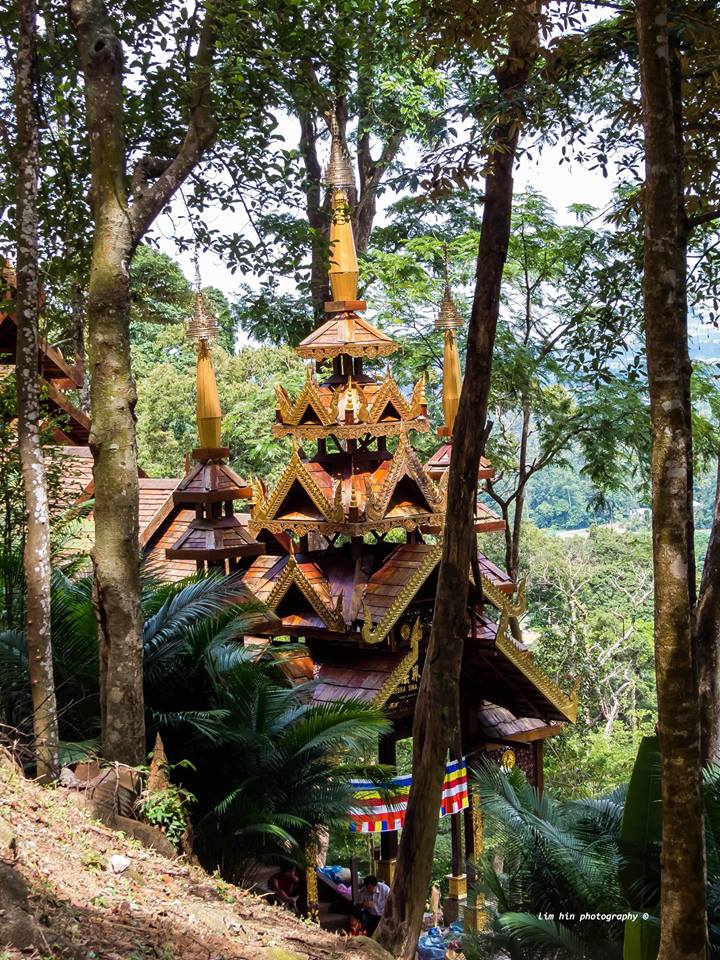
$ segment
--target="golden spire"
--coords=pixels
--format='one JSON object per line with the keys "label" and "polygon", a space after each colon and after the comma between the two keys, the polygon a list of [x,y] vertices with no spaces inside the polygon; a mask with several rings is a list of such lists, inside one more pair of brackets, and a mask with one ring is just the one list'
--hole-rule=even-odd
{"label": "golden spire", "polygon": [[329,275],[333,299],[337,301],[357,301],[357,292],[359,271],[347,196],[343,190],[335,189],[332,196],[332,202],[330,233],[330,258]]}
{"label": "golden spire", "polygon": [[329,162],[326,170],[324,179],[326,186],[333,190],[347,190],[355,187],[355,179],[348,158],[335,113],[330,116],[329,126],[331,135],[331,149]]}
{"label": "golden spire", "polygon": [[219,334],[219,327],[215,317],[209,308],[201,288],[197,252],[195,257],[196,277],[196,285],[193,314],[188,325],[188,337],[197,343],[196,384],[196,414],[199,442],[201,449],[217,449],[221,447],[221,424],[222,420],[216,379],[210,349],[210,342]]}
{"label": "golden spire", "polygon": [[455,332],[462,324],[462,319],[453,300],[449,284],[448,255],[446,246],[445,253],[445,286],[439,313],[435,323],[435,329],[444,331],[443,372],[443,384],[442,393],[445,424],[445,433],[452,435],[455,420],[457,413],[462,385],[460,362]]}
{"label": "golden spire", "polygon": [[331,141],[330,161],[325,176],[325,182],[331,191],[330,256],[329,275],[333,299],[337,301],[353,301],[357,299],[358,265],[350,213],[347,190],[355,186],[354,177],[346,155],[336,118],[333,114],[330,121]]}
{"label": "golden spire", "polygon": [[439,312],[435,322],[435,330],[458,329],[462,324],[462,318],[453,300],[449,282],[449,257],[447,245],[445,247],[445,265],[444,269],[445,281],[444,290]]}

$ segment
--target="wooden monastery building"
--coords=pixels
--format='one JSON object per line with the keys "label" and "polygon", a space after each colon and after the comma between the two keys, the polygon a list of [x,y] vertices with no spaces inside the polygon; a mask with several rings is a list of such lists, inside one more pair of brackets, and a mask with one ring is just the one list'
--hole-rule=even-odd
{"label": "wooden monastery building", "polygon": [[[246,642],[277,658],[291,681],[315,680],[313,699],[325,703],[351,698],[384,707],[394,727],[379,745],[379,761],[394,764],[396,741],[410,736],[417,692],[432,621],[445,511],[453,426],[462,383],[455,333],[461,321],[447,285],[436,325],[444,337],[443,403],[445,424],[436,453],[424,464],[413,447],[413,434],[429,431],[423,380],[405,397],[389,371],[377,374],[378,361],[391,357],[398,345],[363,316],[367,304],[358,298],[358,268],[346,197],[353,177],[339,142],[334,139],[327,179],[332,201],[330,282],[333,300],[325,304],[325,320],[296,349],[308,363],[305,385],[295,398],[278,384],[274,431],[279,443],[290,439],[286,467],[271,490],[259,479],[250,486],[227,464],[228,450],[221,443],[221,415],[210,349],[217,328],[199,289],[189,333],[198,345],[197,378],[198,449],[193,452],[194,463],[182,480],[144,480],[141,486],[141,544],[171,578],[179,579],[207,566],[243,572],[246,588],[274,614]],[[576,717],[576,696],[564,693],[542,671],[509,627],[525,612],[524,590],[480,552],[468,573],[468,629],[461,676],[461,739],[454,752],[471,760],[490,755],[505,764],[518,763],[536,785],[542,786],[543,742]],[[78,369],[45,344],[40,361],[49,404],[61,409],[66,425],[57,438],[81,474],[79,497],[92,496],[87,416],[64,397],[65,388],[79,387]],[[450,895],[463,898],[465,865],[481,842],[478,811],[453,815],[453,873]],[[13,362],[14,320],[0,308],[0,362]],[[383,832],[378,873],[388,880],[392,875],[398,835]],[[503,528],[503,521],[478,500],[475,525],[478,536]],[[493,476],[491,463],[481,461],[478,484]]]}

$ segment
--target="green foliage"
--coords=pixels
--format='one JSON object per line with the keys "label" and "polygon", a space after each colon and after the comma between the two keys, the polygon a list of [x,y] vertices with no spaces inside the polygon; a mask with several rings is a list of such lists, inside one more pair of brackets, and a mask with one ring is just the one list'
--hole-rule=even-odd
{"label": "green foliage", "polygon": [[[304,377],[304,366],[289,348],[242,348],[236,356],[230,356],[218,346],[213,349],[223,421],[223,440],[229,446],[232,465],[242,476],[261,476],[267,480],[272,478],[286,461],[288,453],[286,445],[272,435],[275,401],[275,383],[281,383],[292,393],[300,390]],[[138,384],[138,430],[139,462],[150,476],[181,476],[184,471],[184,456],[197,446],[195,415],[195,350],[175,328],[167,328],[168,355],[165,360],[149,368]]]}
{"label": "green foliage", "polygon": [[[655,737],[646,737],[642,744],[628,789],[624,784],[610,793],[580,800],[560,800],[551,788],[540,794],[527,784],[521,772],[516,769],[508,773],[489,765],[475,772],[486,826],[493,838],[493,849],[479,862],[479,889],[485,894],[491,922],[490,930],[479,937],[479,946],[507,949],[515,960],[555,960],[572,957],[594,960],[653,957],[660,889],[659,761]],[[720,768],[710,766],[704,774],[708,917],[712,957],[720,955],[720,862],[717,839],[720,834]],[[472,938],[468,938],[468,956],[474,955]]]}
{"label": "green foliage", "polygon": [[659,744],[656,736],[647,736],[641,741],[628,789],[619,841],[622,858],[619,870],[619,879],[624,896],[634,909],[651,915],[650,920],[641,919],[635,923],[625,923],[625,957],[635,960],[655,960],[659,949],[658,905],[652,895],[657,891],[660,878],[655,872],[659,859],[662,817]]}
{"label": "green foliage", "polygon": [[500,867],[487,856],[480,863],[481,888],[491,904],[492,931],[483,938],[497,947],[513,947],[513,957],[554,960],[557,956],[603,960],[622,957],[622,921],[580,920],[583,914],[624,914],[629,909],[620,892],[617,876],[619,860],[617,838],[623,811],[623,790],[595,800],[559,801],[547,789],[541,794],[527,784],[519,770],[507,774],[490,765],[476,773],[485,820],[498,834],[504,863]]}
{"label": "green foliage", "polygon": [[172,783],[167,789],[157,791],[145,797],[140,806],[139,813],[146,822],[162,830],[174,846],[178,847],[182,837],[187,828],[188,809],[196,800],[195,796],[189,791]]}

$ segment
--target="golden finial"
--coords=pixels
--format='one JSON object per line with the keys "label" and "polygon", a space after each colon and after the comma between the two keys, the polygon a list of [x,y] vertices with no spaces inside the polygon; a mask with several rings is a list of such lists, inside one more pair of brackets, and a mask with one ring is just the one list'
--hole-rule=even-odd
{"label": "golden finial", "polygon": [[203,340],[210,341],[217,338],[220,332],[218,323],[214,312],[208,303],[205,295],[202,290],[197,249],[194,256],[195,266],[195,285],[193,314],[188,324],[187,331],[188,338],[198,343]]}
{"label": "golden finial", "polygon": [[446,244],[445,249],[445,281],[444,290],[439,312],[434,325],[436,330],[454,330],[462,326],[462,318],[453,300],[449,282],[449,266],[448,249]]}
{"label": "golden finial", "polygon": [[333,189],[330,231],[330,254],[329,277],[334,301],[356,301],[359,272],[352,225],[350,218],[348,200],[344,189]]}
{"label": "golden finial", "polygon": [[445,426],[444,433],[451,436],[458,410],[462,381],[460,361],[455,332],[462,324],[462,319],[453,300],[450,288],[448,250],[446,245],[445,250],[445,286],[439,314],[435,322],[435,330],[444,330],[443,371],[442,397]]}
{"label": "golden finial", "polygon": [[344,191],[355,187],[355,181],[343,140],[340,131],[336,116],[333,110],[329,123],[331,138],[331,148],[329,162],[325,172],[324,181],[330,189]]}

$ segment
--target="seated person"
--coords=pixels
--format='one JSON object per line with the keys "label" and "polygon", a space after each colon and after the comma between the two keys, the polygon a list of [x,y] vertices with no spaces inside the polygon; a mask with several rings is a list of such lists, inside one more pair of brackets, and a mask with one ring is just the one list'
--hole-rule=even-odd
{"label": "seated person", "polygon": [[365,878],[358,893],[359,905],[362,911],[363,924],[369,936],[373,935],[383,915],[390,892],[390,887],[371,874]]}
{"label": "seated person", "polygon": [[283,905],[292,910],[297,912],[297,904],[300,888],[300,881],[296,867],[290,864],[283,867],[271,877],[268,883],[270,889],[274,892],[276,901],[279,905]]}
{"label": "seated person", "polygon": [[348,920],[348,928],[345,934],[349,937],[366,936],[368,935],[363,925],[362,919],[359,912],[350,916]]}

